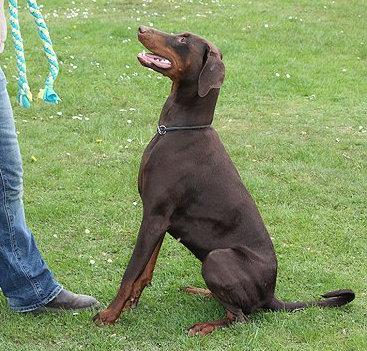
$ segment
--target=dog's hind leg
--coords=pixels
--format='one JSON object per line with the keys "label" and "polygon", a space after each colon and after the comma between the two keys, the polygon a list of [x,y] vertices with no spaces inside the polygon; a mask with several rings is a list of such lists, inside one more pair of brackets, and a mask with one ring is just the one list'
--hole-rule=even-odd
{"label": "dog's hind leg", "polygon": [[202,269],[202,275],[208,287],[212,293],[226,309],[227,315],[225,319],[219,321],[194,324],[189,330],[189,335],[205,335],[220,327],[225,327],[235,322],[245,322],[247,319],[247,315],[263,306],[264,302],[272,297],[271,289],[268,283],[269,272],[268,265],[263,262],[255,253],[248,249],[218,249],[210,252],[203,262]]}

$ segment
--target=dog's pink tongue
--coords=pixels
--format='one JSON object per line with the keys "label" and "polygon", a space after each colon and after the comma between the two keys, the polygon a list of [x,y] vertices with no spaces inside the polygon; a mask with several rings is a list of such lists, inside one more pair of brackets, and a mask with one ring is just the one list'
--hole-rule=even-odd
{"label": "dog's pink tongue", "polygon": [[141,53],[137,56],[146,63],[148,64],[150,63],[160,68],[166,69],[170,68],[172,64],[171,63],[170,61],[164,58],[157,55],[146,53]]}

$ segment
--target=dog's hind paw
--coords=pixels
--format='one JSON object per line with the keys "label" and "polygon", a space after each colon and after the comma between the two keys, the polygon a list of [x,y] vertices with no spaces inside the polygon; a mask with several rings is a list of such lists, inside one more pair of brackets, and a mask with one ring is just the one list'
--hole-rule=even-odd
{"label": "dog's hind paw", "polygon": [[189,294],[193,295],[197,295],[205,297],[213,297],[213,295],[211,291],[207,289],[192,287],[193,286],[188,286],[181,289],[183,290],[183,291]]}
{"label": "dog's hind paw", "polygon": [[219,327],[219,326],[214,323],[213,323],[207,322],[209,323],[197,323],[190,327],[188,331],[188,335],[191,336],[204,336],[209,334]]}

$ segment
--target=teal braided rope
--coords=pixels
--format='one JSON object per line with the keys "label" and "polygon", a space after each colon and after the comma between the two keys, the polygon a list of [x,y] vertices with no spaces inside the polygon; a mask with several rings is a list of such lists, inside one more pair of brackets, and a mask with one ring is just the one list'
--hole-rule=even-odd
{"label": "teal braided rope", "polygon": [[24,52],[23,41],[21,36],[19,23],[18,12],[18,4],[17,0],[9,0],[9,6],[11,33],[14,45],[16,52],[16,56],[18,75],[18,90],[17,99],[19,103],[22,107],[29,108],[32,100],[32,96],[28,82],[26,74],[26,64]]}
{"label": "teal braided rope", "polygon": [[59,72],[59,66],[57,56],[53,48],[51,39],[49,33],[48,29],[36,0],[27,0],[30,12],[34,19],[38,29],[38,33],[40,37],[43,44],[43,48],[48,60],[49,66],[49,73],[45,83],[45,88],[40,90],[39,97],[45,101],[53,104],[57,104],[60,100],[59,96],[58,96],[53,87]]}

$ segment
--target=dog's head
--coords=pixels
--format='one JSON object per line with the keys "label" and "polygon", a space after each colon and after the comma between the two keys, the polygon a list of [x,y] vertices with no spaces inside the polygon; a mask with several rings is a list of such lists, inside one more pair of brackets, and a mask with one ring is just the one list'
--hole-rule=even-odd
{"label": "dog's head", "polygon": [[197,92],[200,97],[206,96],[211,89],[219,89],[224,81],[225,69],[220,51],[213,44],[198,36],[190,33],[183,33],[173,35],[140,25],[138,33],[139,41],[152,53],[140,53],[137,58],[143,66],[150,68],[170,78],[175,83],[197,86]]}

